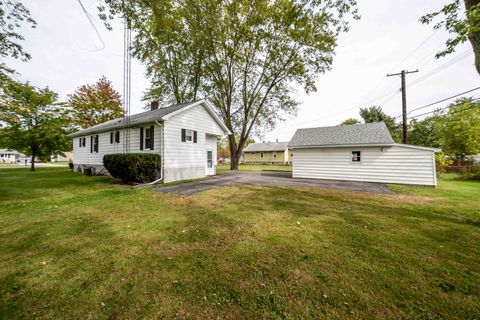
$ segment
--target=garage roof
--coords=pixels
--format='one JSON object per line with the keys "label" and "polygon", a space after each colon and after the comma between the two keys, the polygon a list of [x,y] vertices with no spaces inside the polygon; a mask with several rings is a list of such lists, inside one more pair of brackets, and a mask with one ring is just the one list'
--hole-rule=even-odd
{"label": "garage roof", "polygon": [[272,151],[270,152],[277,151],[283,151],[286,149],[289,142],[271,142],[267,143],[253,143],[248,145],[244,150],[244,152],[267,152]]}
{"label": "garage roof", "polygon": [[343,125],[324,127],[298,129],[290,142],[288,146],[293,148],[304,147],[348,146],[367,145],[379,145],[377,146],[393,145],[394,142],[384,122],[376,122],[378,123],[373,123],[350,125]]}

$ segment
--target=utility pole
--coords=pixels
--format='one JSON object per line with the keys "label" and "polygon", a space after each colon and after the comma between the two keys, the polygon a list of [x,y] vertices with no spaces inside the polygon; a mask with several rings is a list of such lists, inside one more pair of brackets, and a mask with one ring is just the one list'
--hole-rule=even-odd
{"label": "utility pole", "polygon": [[403,130],[402,141],[403,145],[408,143],[407,130],[407,112],[406,91],[406,74],[415,73],[420,71],[418,69],[414,71],[409,71],[403,70],[399,73],[393,74],[387,74],[387,77],[400,75],[401,76],[401,80],[402,102],[402,128]]}

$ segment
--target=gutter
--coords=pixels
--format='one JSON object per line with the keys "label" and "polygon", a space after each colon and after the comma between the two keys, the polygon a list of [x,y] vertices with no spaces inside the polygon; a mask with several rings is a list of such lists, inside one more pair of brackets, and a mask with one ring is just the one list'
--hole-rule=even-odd
{"label": "gutter", "polygon": [[156,119],[155,122],[161,129],[161,153],[160,151],[161,157],[161,165],[160,178],[152,182],[144,184],[137,185],[132,188],[137,189],[152,186],[160,183],[163,182],[164,168],[163,164],[164,162],[164,134],[163,130],[164,128],[163,124],[159,123]]}

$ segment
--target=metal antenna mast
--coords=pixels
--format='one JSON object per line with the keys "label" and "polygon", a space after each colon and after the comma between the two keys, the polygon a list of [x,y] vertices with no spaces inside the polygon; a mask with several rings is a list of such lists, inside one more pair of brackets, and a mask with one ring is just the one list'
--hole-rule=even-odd
{"label": "metal antenna mast", "polygon": [[124,51],[123,86],[123,99],[124,121],[124,136],[123,153],[130,153],[130,117],[131,109],[130,105],[131,99],[131,31],[128,25],[128,22],[125,18],[124,25]]}

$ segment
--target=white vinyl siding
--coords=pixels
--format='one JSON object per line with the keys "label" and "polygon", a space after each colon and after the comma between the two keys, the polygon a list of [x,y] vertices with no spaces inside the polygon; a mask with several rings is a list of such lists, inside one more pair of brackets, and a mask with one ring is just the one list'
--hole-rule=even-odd
{"label": "white vinyl siding", "polygon": [[[315,148],[295,149],[293,160],[293,178],[312,178],[391,183],[424,185],[436,185],[434,152],[401,146],[393,146],[389,147],[375,147],[355,147]],[[352,162],[352,151],[361,151],[361,162]]]}
{"label": "white vinyl siding", "polygon": [[[124,152],[125,131],[122,128],[120,131],[120,143],[110,143],[110,134],[112,131],[103,132],[85,136],[86,138],[86,142],[85,147],[79,147],[78,138],[79,140],[84,136],[73,138],[73,161],[74,165],[103,165],[103,156],[107,154],[120,153]],[[154,150],[146,149],[140,151],[140,127],[132,128],[129,129],[130,141],[130,153],[160,153],[161,141],[161,127],[155,124],[154,135]],[[91,141],[90,136],[94,136],[98,134],[99,139],[98,153],[90,153],[90,145]],[[154,124],[143,124],[144,129],[150,126]]]}
{"label": "white vinyl siding", "polygon": [[[207,144],[206,140],[207,134],[214,136],[220,136],[225,134],[223,130],[201,104],[174,116],[164,122],[164,141],[165,145],[164,152],[164,170],[165,182],[169,182],[178,180],[200,178],[205,176],[206,158],[206,148]],[[182,129],[197,131],[197,143],[188,143],[182,142]],[[214,138],[214,145],[216,150],[216,138]],[[214,157],[214,161],[216,161],[216,151]]]}

